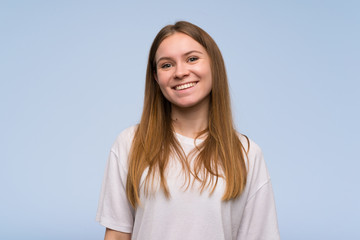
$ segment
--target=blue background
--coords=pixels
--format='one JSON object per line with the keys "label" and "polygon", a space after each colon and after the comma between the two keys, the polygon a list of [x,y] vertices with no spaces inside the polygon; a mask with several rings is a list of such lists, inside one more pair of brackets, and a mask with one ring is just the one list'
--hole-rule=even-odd
{"label": "blue background", "polygon": [[29,1],[0,1],[0,108],[1,112],[0,139],[0,239],[103,239],[104,228],[94,221],[100,188],[109,149],[118,134],[125,128],[138,122],[142,109],[145,73],[148,50],[155,35],[165,25],[180,20],[191,21],[206,30],[217,42],[225,59],[230,83],[234,116],[239,131],[245,133],[262,147],[273,182],[282,240],[359,239],[360,196],[358,175],[360,166],[359,148],[360,96],[360,1],[284,1],[36,1]]}

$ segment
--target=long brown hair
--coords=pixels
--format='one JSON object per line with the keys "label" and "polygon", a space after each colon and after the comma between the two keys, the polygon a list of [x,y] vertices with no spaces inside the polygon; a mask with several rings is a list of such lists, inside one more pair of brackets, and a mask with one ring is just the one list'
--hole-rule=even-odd
{"label": "long brown hair", "polygon": [[[145,181],[145,194],[154,183],[155,178],[160,179],[160,186],[166,197],[170,197],[165,175],[165,171],[171,154],[175,154],[180,160],[185,174],[190,183],[190,175],[194,176],[194,180],[201,181],[200,190],[201,192],[212,184],[211,194],[214,191],[219,177],[224,177],[226,184],[223,200],[228,200],[238,197],[243,192],[247,177],[247,171],[245,162],[246,154],[233,124],[228,83],[224,61],[220,51],[214,40],[203,30],[196,25],[181,20],[173,25],[168,25],[161,29],[155,38],[150,49],[147,67],[144,103],[142,117],[135,133],[130,154],[126,190],[128,199],[134,208],[141,202],[139,196],[141,177],[148,167],[148,171]],[[206,50],[210,58],[212,75],[212,89],[210,96],[208,127],[197,136],[206,133],[206,137],[198,147],[193,169],[189,165],[186,156],[174,134],[171,117],[171,104],[163,95],[154,77],[156,73],[155,54],[163,39],[177,32],[186,34],[201,44]]]}

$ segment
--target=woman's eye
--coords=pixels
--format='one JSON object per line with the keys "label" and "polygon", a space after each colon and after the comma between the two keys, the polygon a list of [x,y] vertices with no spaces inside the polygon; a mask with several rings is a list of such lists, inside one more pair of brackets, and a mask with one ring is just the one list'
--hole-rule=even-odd
{"label": "woman's eye", "polygon": [[161,67],[161,68],[165,69],[171,67],[171,64],[169,63],[164,63],[166,64],[162,64]]}
{"label": "woman's eye", "polygon": [[199,59],[197,58],[199,57],[191,57],[187,60],[190,62],[193,62]]}

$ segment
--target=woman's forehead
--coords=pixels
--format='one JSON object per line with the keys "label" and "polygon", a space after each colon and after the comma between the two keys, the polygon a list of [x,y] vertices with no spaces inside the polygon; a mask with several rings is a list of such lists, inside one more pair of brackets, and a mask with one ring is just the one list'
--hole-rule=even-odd
{"label": "woman's forehead", "polygon": [[200,52],[206,55],[206,51],[204,47],[190,36],[183,33],[179,33],[177,32],[165,38],[160,44],[157,50],[155,55],[155,59],[158,59],[164,57],[172,57],[181,55],[185,55],[189,52],[195,51]]}

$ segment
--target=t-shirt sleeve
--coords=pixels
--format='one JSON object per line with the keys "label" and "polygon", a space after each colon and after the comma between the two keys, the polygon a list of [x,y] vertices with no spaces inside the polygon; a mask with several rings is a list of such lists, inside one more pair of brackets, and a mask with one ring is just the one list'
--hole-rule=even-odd
{"label": "t-shirt sleeve", "polygon": [[270,178],[263,156],[261,149],[256,144],[252,142],[252,153],[249,154],[250,165],[248,179],[250,188],[247,197],[246,203],[242,217],[237,239],[240,240],[279,240],[280,236],[278,226],[276,210],[272,186]]}
{"label": "t-shirt sleeve", "polygon": [[108,228],[122,232],[131,233],[133,228],[134,216],[134,210],[128,200],[126,195],[126,191],[127,169],[123,165],[121,161],[128,159],[119,159],[122,158],[127,158],[126,154],[120,153],[113,148],[110,152],[104,175],[96,219],[100,224]]}
{"label": "t-shirt sleeve", "polygon": [[244,211],[240,229],[237,240],[241,240],[245,239],[248,240],[279,240],[280,238],[278,227],[275,205],[271,183],[272,182],[268,181],[256,192],[256,194],[249,199],[247,203]]}

